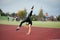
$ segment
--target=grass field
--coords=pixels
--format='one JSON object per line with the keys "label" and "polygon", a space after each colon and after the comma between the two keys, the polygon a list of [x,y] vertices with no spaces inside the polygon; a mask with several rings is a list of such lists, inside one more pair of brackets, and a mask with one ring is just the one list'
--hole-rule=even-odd
{"label": "grass field", "polygon": [[[56,22],[48,21],[33,21],[33,26],[43,27],[54,28],[60,28],[60,22]],[[13,25],[19,25],[20,23],[21,22],[14,21],[10,21],[4,20],[0,20],[0,24],[4,24]],[[22,24],[25,25],[25,24],[26,23]]]}
{"label": "grass field", "polygon": [[[57,22],[53,21],[33,21],[33,26],[42,27],[54,28],[60,28],[60,22],[56,21]],[[12,20],[8,21],[7,19],[8,18],[3,16],[1,17],[0,15],[0,24],[4,24],[11,25],[19,25],[21,23],[16,21],[10,21]],[[26,23],[22,24],[25,25],[25,24]]]}

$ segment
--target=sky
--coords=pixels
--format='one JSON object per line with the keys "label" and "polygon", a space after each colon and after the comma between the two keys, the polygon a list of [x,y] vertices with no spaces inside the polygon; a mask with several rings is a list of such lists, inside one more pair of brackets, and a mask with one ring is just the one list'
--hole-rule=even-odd
{"label": "sky", "polygon": [[0,0],[0,9],[4,10],[2,11],[6,13],[7,12],[11,13],[15,12],[16,13],[20,10],[24,10],[22,9],[26,8],[28,13],[30,12],[32,6],[34,5],[34,7],[33,14],[34,14],[38,15],[41,8],[42,9],[43,9],[44,16],[46,13],[47,12],[49,16],[56,16],[60,15],[60,0]]}

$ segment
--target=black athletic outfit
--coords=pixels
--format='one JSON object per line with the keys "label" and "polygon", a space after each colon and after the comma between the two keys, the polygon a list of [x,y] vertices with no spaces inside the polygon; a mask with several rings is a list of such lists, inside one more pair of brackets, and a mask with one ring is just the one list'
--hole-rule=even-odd
{"label": "black athletic outfit", "polygon": [[20,23],[19,27],[21,27],[24,22],[29,22],[27,23],[32,25],[32,20],[30,18],[32,15],[33,10],[31,10],[31,11],[27,18]]}

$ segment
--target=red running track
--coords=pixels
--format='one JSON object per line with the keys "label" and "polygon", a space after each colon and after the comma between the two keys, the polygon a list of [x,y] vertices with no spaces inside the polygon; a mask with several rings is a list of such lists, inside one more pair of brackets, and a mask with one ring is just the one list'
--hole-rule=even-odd
{"label": "red running track", "polygon": [[31,35],[26,35],[27,31],[28,30],[24,27],[20,27],[22,28],[18,31],[16,31],[16,27],[18,26],[12,25],[1,25],[0,23],[0,40],[60,40],[60,28],[46,28],[36,27],[32,27],[32,30]]}

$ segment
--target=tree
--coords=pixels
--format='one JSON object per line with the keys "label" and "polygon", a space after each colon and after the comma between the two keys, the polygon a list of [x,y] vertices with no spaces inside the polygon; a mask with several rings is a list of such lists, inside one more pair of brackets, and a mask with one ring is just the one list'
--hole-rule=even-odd
{"label": "tree", "polygon": [[27,13],[26,9],[18,11],[17,15],[22,19],[24,19],[26,17]]}
{"label": "tree", "polygon": [[9,11],[8,13],[7,11],[6,16],[10,16]]}
{"label": "tree", "polygon": [[37,21],[37,17],[34,13],[34,15],[32,15],[31,20],[33,21]]}
{"label": "tree", "polygon": [[0,15],[3,13],[1,9],[0,10]]}
{"label": "tree", "polygon": [[17,15],[14,13],[12,13],[11,16],[14,17]]}
{"label": "tree", "polygon": [[41,9],[38,16],[39,18],[38,17],[39,20],[43,20],[44,17],[43,13],[43,9]]}
{"label": "tree", "polygon": [[25,19],[27,15],[27,10],[26,9],[22,10],[24,11],[23,14],[24,12],[23,17]]}
{"label": "tree", "polygon": [[48,18],[52,21],[54,21],[54,16],[50,16],[50,18]]}
{"label": "tree", "polygon": [[6,16],[6,14],[5,13],[1,13],[1,16]]}
{"label": "tree", "polygon": [[57,18],[58,21],[60,21],[60,14]]}
{"label": "tree", "polygon": [[0,8],[0,15],[2,16],[6,16],[6,15]]}

